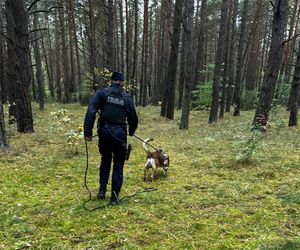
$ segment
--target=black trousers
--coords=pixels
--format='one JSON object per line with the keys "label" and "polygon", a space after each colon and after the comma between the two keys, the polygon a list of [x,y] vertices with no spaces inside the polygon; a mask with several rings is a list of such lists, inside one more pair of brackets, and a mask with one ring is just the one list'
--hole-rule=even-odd
{"label": "black trousers", "polygon": [[99,150],[102,156],[100,167],[100,187],[106,187],[108,183],[112,161],[113,159],[112,187],[112,192],[119,194],[122,186],[123,180],[123,170],[125,159],[126,154],[127,134],[126,127],[119,125],[105,125],[98,128],[99,140]]}

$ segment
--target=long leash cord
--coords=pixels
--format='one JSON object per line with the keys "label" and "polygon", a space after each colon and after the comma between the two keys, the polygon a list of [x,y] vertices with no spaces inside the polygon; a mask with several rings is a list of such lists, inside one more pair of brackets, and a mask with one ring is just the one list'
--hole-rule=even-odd
{"label": "long leash cord", "polygon": [[[111,205],[111,203],[98,206],[94,208],[89,208],[85,205],[90,202],[92,198],[92,195],[90,190],[88,187],[87,182],[87,178],[89,165],[89,161],[88,146],[86,138],[84,138],[85,142],[86,158],[86,165],[84,179],[84,185],[86,189],[88,192],[89,197],[88,200],[84,201],[83,205],[84,209],[91,212],[96,210],[105,208]],[[155,188],[145,188],[142,190],[138,191],[131,195],[125,196],[123,198],[119,199],[119,202],[123,201],[123,200],[131,198],[137,195],[137,194],[156,191],[159,189]],[[94,137],[98,135],[93,136]]]}

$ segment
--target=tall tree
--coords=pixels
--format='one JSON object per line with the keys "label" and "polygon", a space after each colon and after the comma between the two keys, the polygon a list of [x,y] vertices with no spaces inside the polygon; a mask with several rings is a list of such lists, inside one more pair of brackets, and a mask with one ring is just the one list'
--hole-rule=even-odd
{"label": "tall tree", "polygon": [[283,45],[288,16],[288,1],[277,0],[273,2],[273,10],[274,14],[273,16],[272,39],[271,46],[269,51],[269,55],[267,69],[265,73],[264,80],[260,93],[258,106],[257,106],[254,118],[254,125],[258,127],[262,127],[266,126],[269,118],[269,114],[274,94],[280,68],[282,62],[283,54]]}
{"label": "tall tree", "polygon": [[230,112],[230,107],[231,109],[233,90],[234,90],[235,76],[236,55],[236,22],[238,9],[238,5],[239,1],[238,0],[234,0],[233,12],[232,16],[231,25],[231,29],[230,46],[229,50],[228,69],[228,81],[226,87],[226,105],[225,110],[226,112]]}
{"label": "tall tree", "polygon": [[[119,14],[120,18],[119,19],[120,25],[121,41],[120,56],[121,72],[124,72],[125,68],[124,56],[125,46],[124,29],[124,25],[123,8],[123,0],[119,0]],[[138,19],[135,21],[138,22]],[[137,0],[135,1],[137,4]],[[137,23],[136,25],[138,25]],[[136,35],[138,35],[137,33]]]}
{"label": "tall tree", "polygon": [[249,59],[247,64],[245,82],[246,96],[248,96],[247,104],[246,108],[250,109],[254,108],[256,98],[257,76],[259,68],[260,57],[261,43],[261,33],[263,18],[264,4],[262,0],[258,0],[256,4],[256,9],[254,15],[250,41]]}
{"label": "tall tree", "polygon": [[141,87],[142,91],[142,95],[141,96],[142,100],[141,102],[142,106],[146,106],[147,102],[147,96],[148,76],[148,41],[149,33],[148,35],[149,18],[148,20],[149,15],[148,14],[149,2],[150,1],[146,0],[144,2],[144,17],[143,36],[143,40],[142,63],[142,78],[141,76],[142,82]]}
{"label": "tall tree", "polygon": [[56,64],[55,62],[56,80],[56,91],[57,99],[58,101],[62,101],[62,95],[61,76],[61,39],[59,25],[59,13],[56,12],[55,15],[55,48],[56,46],[55,54],[55,58]]}
{"label": "tall tree", "polygon": [[95,72],[96,62],[96,40],[95,21],[94,8],[94,4],[92,0],[88,0],[88,5],[89,13],[88,11],[89,19],[89,31],[88,36],[90,48],[90,63],[89,61],[90,67],[90,71],[92,72],[93,82],[93,88],[95,91],[98,87],[98,82],[97,77]]}
{"label": "tall tree", "polygon": [[135,94],[134,93],[134,89],[136,88],[136,84],[138,81],[138,69],[137,71],[138,63],[138,45],[139,27],[139,15],[138,10],[139,12],[138,4],[138,0],[135,0],[134,3],[134,42],[133,47],[134,45],[133,58],[133,64],[131,80],[132,88],[131,95]]}
{"label": "tall tree", "polygon": [[[0,94],[0,150],[4,149],[4,148],[8,147],[8,143],[7,140],[5,127],[4,112],[2,102],[2,97]],[[0,92],[2,92],[1,85],[0,86]]]}
{"label": "tall tree", "polygon": [[185,68],[184,91],[184,95],[183,99],[182,110],[181,120],[180,122],[179,129],[187,129],[189,124],[190,103],[191,99],[191,92],[193,84],[192,82],[193,78],[192,76],[193,74],[193,40],[192,42],[193,35],[192,37],[193,31],[193,24],[194,4],[194,0],[187,0],[186,2],[184,20],[185,45],[185,61],[186,59]]}
{"label": "tall tree", "polygon": [[224,67],[222,75],[221,88],[222,91],[220,103],[220,107],[219,118],[223,118],[224,116],[225,111],[226,95],[226,90],[228,83],[229,62],[230,58],[230,47],[231,39],[230,41],[231,35],[231,19],[233,8],[233,0],[229,0],[228,13],[227,12],[226,25],[226,33],[224,41]]}
{"label": "tall tree", "polygon": [[82,85],[82,77],[81,66],[79,50],[79,45],[76,26],[75,19],[73,0],[68,0],[69,17],[70,27],[70,37],[74,38],[71,40],[74,41],[74,46],[76,59],[77,73],[77,82],[76,87],[80,92]]}
{"label": "tall tree", "polygon": [[217,122],[218,116],[219,99],[220,85],[220,81],[222,69],[222,65],[224,60],[223,55],[224,57],[224,46],[226,30],[226,24],[228,8],[228,0],[223,0],[222,3],[221,17],[220,21],[219,36],[218,42],[217,51],[215,59],[215,65],[213,82],[212,103],[210,112],[209,121],[210,124],[216,122]]}
{"label": "tall tree", "polygon": [[180,57],[179,74],[178,99],[177,108],[179,111],[182,107],[182,104],[184,88],[184,83],[185,65],[185,55],[184,51],[185,45],[185,39],[184,32],[182,32],[181,40]]}
{"label": "tall tree", "polygon": [[[7,98],[6,85],[5,66],[6,55],[5,54],[5,45],[4,40],[2,35],[0,35],[0,87],[2,90],[0,95],[1,95],[3,103],[4,102],[6,102]],[[2,14],[0,11],[0,34],[2,34],[4,30],[3,24],[4,24],[2,16]]]}
{"label": "tall tree", "polygon": [[65,7],[63,3],[63,0],[60,0],[61,8],[59,11],[60,29],[61,42],[62,46],[62,51],[63,71],[63,76],[64,96],[64,102],[69,103],[71,98],[70,93],[71,79],[69,62],[70,62],[69,58],[68,47],[66,36],[65,17],[64,13]]}
{"label": "tall tree", "polygon": [[30,58],[29,47],[28,14],[23,0],[7,0],[6,3],[7,27],[7,36],[11,39],[8,43],[8,79],[14,90],[14,101],[16,108],[16,117],[18,129],[19,132],[34,132],[33,125],[33,120],[30,96],[29,91],[31,78],[30,75],[30,63],[29,56]]}
{"label": "tall tree", "polygon": [[200,22],[198,34],[198,43],[196,61],[195,65],[194,80],[194,84],[204,83],[205,79],[205,75],[202,71],[204,70],[205,58],[205,46],[207,22],[207,0],[202,0],[201,7],[200,18]]}
{"label": "tall tree", "polygon": [[240,115],[241,103],[241,91],[243,70],[244,60],[245,62],[244,54],[245,50],[244,48],[245,46],[246,32],[247,14],[248,10],[249,0],[244,0],[243,7],[240,32],[238,47],[237,52],[237,64],[235,83],[235,87],[233,99],[234,109],[234,116],[238,116]]}
{"label": "tall tree", "polygon": [[161,115],[169,119],[174,119],[175,97],[176,78],[177,72],[178,56],[180,36],[180,32],[182,15],[183,0],[176,0],[175,7],[174,19],[173,30],[171,41],[171,49],[167,72],[167,76],[166,80],[164,93],[162,103],[161,111]]}
{"label": "tall tree", "polygon": [[107,28],[108,26],[107,35],[107,68],[112,71],[115,71],[116,69],[116,64],[114,48],[114,38],[113,34],[114,30],[114,21],[113,23],[114,17],[114,9],[113,0],[108,0],[107,11],[108,16],[107,21],[108,21]]}
{"label": "tall tree", "polygon": [[39,14],[37,11],[38,1],[34,6],[33,10],[35,11],[33,24],[34,28],[34,53],[36,69],[36,75],[38,87],[38,95],[39,109],[43,111],[45,102],[44,97],[45,92],[44,89],[44,83],[42,67],[41,55],[40,51],[40,47],[39,42],[40,44],[38,28],[39,30],[38,22],[39,24]]}
{"label": "tall tree", "polygon": [[300,101],[300,43],[299,41],[299,46],[295,68],[293,80],[290,95],[290,109],[289,126],[294,126],[298,125],[298,113]]}

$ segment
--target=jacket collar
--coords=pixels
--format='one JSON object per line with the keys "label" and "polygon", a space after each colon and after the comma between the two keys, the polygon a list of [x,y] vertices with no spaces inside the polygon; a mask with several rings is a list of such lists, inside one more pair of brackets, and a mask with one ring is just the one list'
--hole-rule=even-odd
{"label": "jacket collar", "polygon": [[113,83],[112,82],[111,87],[116,88],[122,90],[122,87],[119,85],[121,84]]}

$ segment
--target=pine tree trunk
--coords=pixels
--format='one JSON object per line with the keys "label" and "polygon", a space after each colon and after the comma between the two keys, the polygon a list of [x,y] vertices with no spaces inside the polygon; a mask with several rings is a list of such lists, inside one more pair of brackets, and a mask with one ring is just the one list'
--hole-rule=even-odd
{"label": "pine tree trunk", "polygon": [[148,14],[149,8],[149,2],[150,1],[146,0],[144,2],[144,17],[143,36],[143,59],[142,64],[143,64],[142,68],[143,68],[142,87],[142,105],[144,108],[147,104],[147,96],[148,76],[148,28],[149,24],[148,20],[149,16]]}
{"label": "pine tree trunk", "polygon": [[89,14],[89,35],[90,55],[90,72],[92,72],[93,82],[93,90],[97,90],[99,86],[98,87],[98,82],[97,77],[95,73],[96,61],[96,43],[95,24],[94,9],[94,5],[92,0],[88,0],[89,11],[88,16]]}
{"label": "pine tree trunk", "polygon": [[294,74],[291,90],[290,95],[290,109],[289,126],[297,126],[298,124],[298,114],[300,98],[300,41],[299,43],[299,47],[298,51],[296,64]]}
{"label": "pine tree trunk", "polygon": [[[42,111],[44,111],[44,106],[45,102],[44,97],[45,92],[44,87],[44,82],[42,68],[41,56],[40,52],[39,39],[39,33],[36,31],[34,33],[34,53],[36,68],[36,76],[38,87],[38,95],[39,109]],[[38,13],[35,13],[34,16],[34,22],[33,20],[34,26],[34,30],[37,30],[39,29],[38,25],[39,21]],[[34,11],[38,11],[37,10],[38,3],[36,3],[33,8]]]}
{"label": "pine tree trunk", "polygon": [[[5,48],[4,44],[3,36],[0,35],[0,89],[1,87],[0,97],[4,103],[7,101],[6,81],[5,68],[5,63],[4,65],[5,60],[7,60],[5,53]],[[4,33],[3,32],[3,24],[2,15],[0,12],[0,34]]]}
{"label": "pine tree trunk", "polygon": [[209,120],[209,124],[211,124],[217,122],[218,116],[219,99],[220,85],[220,80],[221,76],[224,52],[224,46],[226,30],[227,8],[228,10],[228,0],[223,0],[222,5],[220,24],[219,35],[217,50],[215,61],[214,77],[213,82],[212,104],[211,107]]}
{"label": "pine tree trunk", "polygon": [[271,107],[280,68],[282,61],[283,55],[283,51],[282,44],[284,40],[284,36],[286,28],[287,23],[288,11],[288,1],[276,0],[274,6],[273,26],[272,35],[272,39],[271,46],[269,52],[268,64],[260,94],[259,101],[255,114],[253,124],[257,127],[265,127],[267,124],[269,118],[269,114]]}
{"label": "pine tree trunk", "polygon": [[59,19],[58,14],[55,14],[55,48],[56,46],[55,54],[55,58],[56,64],[55,62],[56,76],[56,91],[57,99],[59,102],[62,101],[62,95],[61,76],[61,48],[60,43],[61,45],[60,38],[59,21]]}
{"label": "pine tree trunk", "polygon": [[194,76],[194,84],[200,84],[204,82],[205,82],[205,75],[202,71],[204,70],[205,60],[205,47],[207,23],[206,21],[207,19],[207,0],[202,0],[201,6],[200,21],[198,37],[198,43],[196,60]]}
{"label": "pine tree trunk", "polygon": [[[129,5],[128,0],[125,0],[126,12],[126,80],[128,81],[130,80],[131,70],[130,60],[131,46],[130,48],[131,42],[131,35],[130,37],[131,31],[131,26],[129,9]],[[140,104],[141,102],[141,94],[142,88],[140,88]]]}
{"label": "pine tree trunk", "polygon": [[171,41],[171,49],[166,80],[164,93],[162,103],[161,112],[161,116],[165,117],[169,119],[174,119],[175,99],[176,78],[177,74],[177,67],[180,36],[180,31],[182,18],[182,14],[183,0],[176,0],[175,7],[174,19],[173,30]]}
{"label": "pine tree trunk", "polygon": [[[65,22],[64,11],[63,11],[65,8],[59,10],[60,28],[61,34],[60,32],[61,38],[62,48],[63,74],[64,94],[64,101],[65,103],[69,103],[70,101],[70,87],[71,83],[69,67],[69,60],[68,49],[66,41]],[[64,6],[62,0],[60,0],[60,3],[62,7]]]}
{"label": "pine tree trunk", "polygon": [[178,101],[177,108],[179,111],[182,107],[183,98],[184,86],[184,80],[185,62],[185,55],[184,51],[185,45],[185,36],[183,31],[182,33],[181,40],[182,40],[181,44],[180,61],[179,78],[178,95]]}
{"label": "pine tree trunk", "polygon": [[136,94],[135,92],[136,84],[138,81],[138,72],[137,68],[138,64],[138,43],[139,21],[138,10],[139,12],[138,5],[138,0],[135,0],[134,3],[134,11],[135,15],[134,28],[134,41],[133,60],[133,64],[131,80],[132,87],[131,95],[133,96],[134,92]]}
{"label": "pine tree trunk", "polygon": [[235,87],[233,99],[234,107],[234,116],[238,116],[240,115],[241,103],[241,91],[243,70],[243,66],[245,61],[244,54],[246,26],[247,20],[247,14],[248,10],[249,0],[244,0],[243,10],[241,22],[241,28],[239,41],[237,53],[237,66],[235,83]]}
{"label": "pine tree trunk", "polygon": [[192,37],[193,31],[193,20],[194,4],[194,0],[187,0],[186,3],[184,28],[185,36],[185,57],[186,61],[185,66],[185,71],[184,92],[182,108],[182,112],[180,124],[179,129],[188,129],[189,123],[190,104],[191,100],[191,92],[193,84],[192,82],[193,78],[192,79],[193,71],[193,36]]}
{"label": "pine tree trunk", "polygon": [[[119,9],[120,23],[121,41],[121,51],[120,56],[121,72],[124,72],[125,68],[124,56],[125,46],[124,29],[124,25],[123,8],[123,0],[119,0]],[[137,3],[137,0],[136,1]]]}
{"label": "pine tree trunk", "polygon": [[287,71],[285,70],[288,65],[291,56],[291,52],[293,48],[292,45],[294,45],[292,39],[294,36],[296,31],[296,25],[298,22],[298,18],[297,18],[299,14],[298,14],[300,10],[299,9],[299,0],[294,0],[292,17],[291,18],[290,23],[290,27],[287,40],[289,40],[289,42],[285,43],[284,48],[283,61],[281,69],[281,74],[282,74]]}
{"label": "pine tree trunk", "polygon": [[228,84],[229,61],[230,59],[230,49],[231,39],[230,41],[231,35],[231,19],[233,7],[233,0],[229,0],[229,5],[228,12],[226,20],[226,35],[224,47],[224,69],[222,75],[221,88],[222,92],[220,104],[220,110],[219,117],[221,120],[224,116],[225,111],[226,95],[226,88]]}
{"label": "pine tree trunk", "polygon": [[236,22],[238,7],[238,0],[234,0],[233,12],[232,16],[231,27],[230,50],[229,54],[228,67],[228,83],[226,87],[226,101],[225,112],[230,112],[230,110],[232,102],[232,97],[234,88],[235,76],[236,55],[236,42],[235,44],[236,38]]}
{"label": "pine tree trunk", "polygon": [[257,76],[259,69],[260,54],[261,44],[261,30],[263,15],[264,8],[264,4],[261,0],[257,2],[257,5],[253,20],[254,20],[250,40],[250,45],[249,58],[246,70],[245,84],[247,103],[245,106],[246,109],[253,109],[255,105],[256,97],[255,93],[257,88]]}
{"label": "pine tree trunk", "polygon": [[[48,49],[48,56],[44,47],[45,52],[44,54],[45,58],[45,62],[46,62],[48,78],[49,82],[49,86],[50,94],[54,101],[55,96],[54,85],[54,72],[53,68],[54,60],[54,55],[52,47],[51,36],[51,32],[49,31],[47,33],[46,42]],[[49,30],[50,30],[48,13],[47,13],[43,16],[45,16],[45,24],[48,30]]]}
{"label": "pine tree trunk", "polygon": [[34,132],[33,125],[33,120],[30,96],[29,93],[31,77],[30,76],[30,59],[28,22],[28,14],[23,0],[7,0],[6,3],[7,25],[7,35],[13,41],[8,43],[8,79],[14,91],[14,100],[9,100],[15,102],[15,108],[18,131],[26,133],[29,132]]}
{"label": "pine tree trunk", "polygon": [[[8,143],[7,140],[5,127],[4,112],[2,102],[2,98],[0,94],[0,150],[2,150],[8,147]],[[0,87],[0,92],[2,92],[1,85]]]}
{"label": "pine tree trunk", "polygon": [[107,18],[108,22],[107,41],[107,67],[110,71],[114,71],[116,70],[116,66],[114,48],[114,39],[113,35],[114,29],[114,17],[113,8],[114,10],[113,4],[113,0],[108,0],[108,13],[107,11],[108,16]]}

